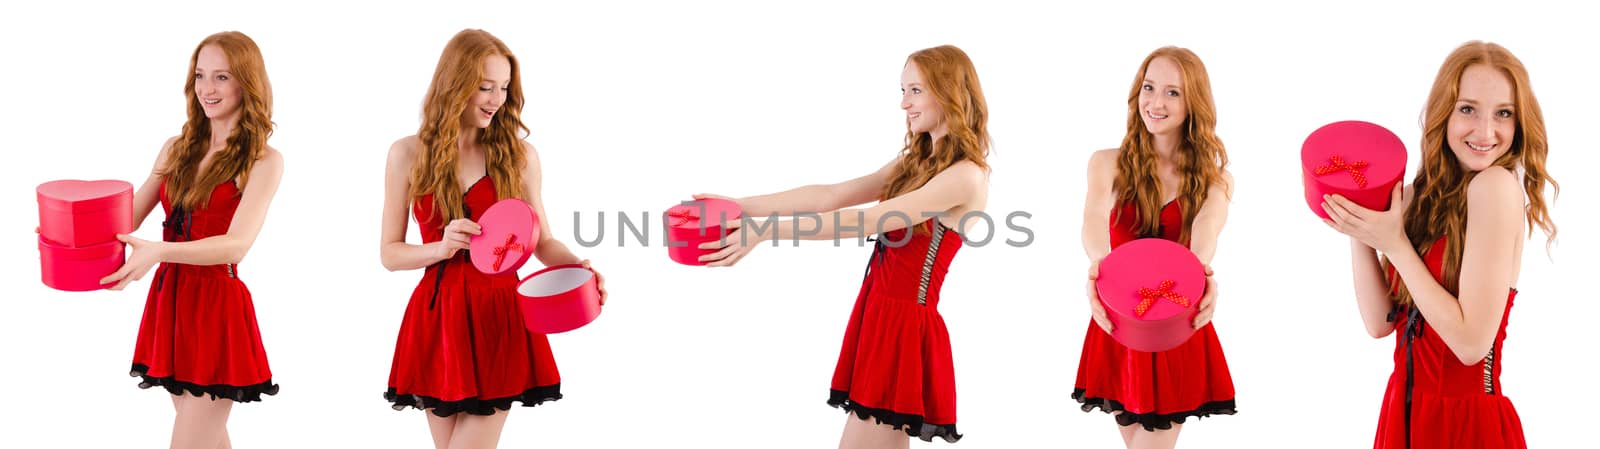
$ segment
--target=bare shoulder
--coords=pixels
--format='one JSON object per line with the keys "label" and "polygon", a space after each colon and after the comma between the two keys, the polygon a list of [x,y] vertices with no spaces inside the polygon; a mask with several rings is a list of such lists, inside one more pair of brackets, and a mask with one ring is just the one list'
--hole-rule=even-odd
{"label": "bare shoulder", "polygon": [[402,156],[414,156],[421,146],[420,139],[415,135],[408,135],[397,140],[391,145],[390,154],[394,157],[398,153]]}
{"label": "bare shoulder", "polygon": [[414,135],[410,135],[399,139],[392,144],[388,154],[388,162],[391,167],[409,167],[415,160],[421,146],[420,140]]}
{"label": "bare shoulder", "polygon": [[162,145],[159,152],[159,155],[164,156],[171,151],[172,148],[180,136],[174,136],[168,137]]}
{"label": "bare shoulder", "polygon": [[1092,154],[1089,162],[1089,166],[1092,171],[1099,172],[1104,172],[1107,170],[1114,170],[1116,166],[1116,161],[1119,148],[1110,148],[1096,151]]}
{"label": "bare shoulder", "polygon": [[524,152],[524,169],[530,171],[538,170],[540,166],[540,159],[536,148],[529,142],[525,140],[519,140],[520,145],[522,145]]}
{"label": "bare shoulder", "polygon": [[1212,189],[1221,188],[1231,196],[1231,192],[1234,192],[1235,181],[1233,176],[1229,170],[1223,169],[1221,173],[1221,178],[1219,182],[1211,186]]}
{"label": "bare shoulder", "polygon": [[284,163],[283,157],[281,152],[268,144],[264,149],[262,156],[255,163],[255,167],[260,168],[265,168],[275,170],[281,170]]}
{"label": "bare shoulder", "polygon": [[973,161],[963,160],[957,162],[944,170],[941,175],[953,177],[966,181],[981,183],[987,181],[988,172]]}
{"label": "bare shoulder", "polygon": [[1473,203],[1486,203],[1491,205],[1502,203],[1511,204],[1512,200],[1517,199],[1520,191],[1516,176],[1507,169],[1499,166],[1492,166],[1479,172],[1470,182],[1467,188],[1468,203],[1470,211]]}
{"label": "bare shoulder", "polygon": [[525,153],[530,160],[537,160],[537,149],[529,142],[525,140],[519,140],[519,142],[522,146]]}
{"label": "bare shoulder", "polygon": [[988,185],[986,170],[971,161],[962,160],[954,164],[935,175],[935,179],[943,179],[946,185],[956,187],[965,192],[985,192]]}
{"label": "bare shoulder", "polygon": [[180,136],[172,136],[165,140],[165,142],[161,145],[156,158],[156,163],[157,167],[164,165],[179,137]]}

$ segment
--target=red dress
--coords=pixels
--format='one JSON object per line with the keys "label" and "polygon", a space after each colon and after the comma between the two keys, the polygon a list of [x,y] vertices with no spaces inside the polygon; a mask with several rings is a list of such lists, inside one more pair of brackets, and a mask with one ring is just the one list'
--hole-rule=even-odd
{"label": "red dress", "polygon": [[[1471,365],[1463,365],[1432,327],[1427,324],[1416,307],[1397,307],[1395,323],[1397,339],[1394,355],[1395,367],[1387,385],[1374,445],[1378,449],[1519,449],[1526,448],[1519,416],[1510,400],[1504,396],[1499,379],[1504,360],[1502,349],[1509,313],[1517,292],[1513,289],[1509,294],[1492,346],[1485,358]],[[1441,280],[1445,239],[1437,240],[1424,257],[1425,264],[1436,280]]]}
{"label": "red dress", "polygon": [[[400,327],[385,398],[398,410],[410,407],[429,409],[437,416],[450,416],[458,412],[489,416],[497,410],[509,410],[514,401],[529,407],[561,397],[557,367],[546,336],[528,332],[514,292],[519,280],[514,270],[492,276],[478,271],[470,261],[467,250],[460,250],[453,257],[429,266],[410,298]],[[444,220],[436,211],[431,194],[420,197],[412,206],[424,243],[442,239]],[[498,199],[493,180],[485,175],[464,193],[466,216],[476,220]]]}
{"label": "red dress", "polygon": [[[210,395],[214,399],[228,399],[239,402],[259,401],[262,394],[275,395],[279,388],[272,380],[267,358],[257,325],[251,294],[241,279],[235,263],[204,266],[162,262],[155,272],[138,333],[130,375],[141,377],[140,389],[159,385],[172,394]],[[163,183],[157,196],[167,217],[163,224],[163,242],[192,241],[227,233],[241,197],[234,182],[228,181],[214,187],[204,206],[194,211],[173,207]]]}
{"label": "red dress", "polygon": [[934,219],[917,226],[918,232],[910,232],[910,228],[893,231],[878,236],[865,278],[846,329],[840,356],[832,382],[828,404],[854,413],[863,421],[869,417],[927,441],[936,436],[953,443],[961,438],[956,429],[956,392],[950,342],[945,323],[937,310],[941,286],[950,263],[962,244],[962,237]]}
{"label": "red dress", "polygon": [[[1147,430],[1170,429],[1173,423],[1184,423],[1186,418],[1235,413],[1235,394],[1228,366],[1212,322],[1196,331],[1190,339],[1178,347],[1162,352],[1146,352],[1129,349],[1107,334],[1090,319],[1072,396],[1087,413],[1097,407],[1108,413],[1120,411],[1115,417],[1120,426],[1141,425]],[[1114,210],[1110,230],[1110,243],[1113,248],[1139,238],[1137,205],[1129,202]],[[1174,200],[1163,207],[1160,216],[1160,231],[1157,237],[1173,241],[1179,241],[1183,216],[1178,202]]]}

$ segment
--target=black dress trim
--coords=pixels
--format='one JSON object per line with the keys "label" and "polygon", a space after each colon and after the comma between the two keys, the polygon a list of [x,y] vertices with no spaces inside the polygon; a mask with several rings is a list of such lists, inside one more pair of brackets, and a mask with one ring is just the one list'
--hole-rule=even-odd
{"label": "black dress trim", "polygon": [[1107,413],[1116,412],[1114,416],[1119,426],[1138,424],[1148,431],[1171,429],[1173,423],[1182,424],[1190,417],[1202,418],[1214,415],[1232,415],[1237,413],[1234,399],[1204,403],[1194,410],[1167,414],[1149,413],[1130,413],[1119,401],[1093,397],[1084,397],[1085,389],[1074,389],[1072,397],[1082,404],[1081,409],[1086,413],[1098,408]]}
{"label": "black dress trim", "polygon": [[209,395],[213,400],[226,399],[238,402],[249,402],[260,401],[263,395],[274,395],[278,393],[280,386],[273,384],[270,379],[262,383],[248,386],[236,386],[224,384],[210,385],[203,385],[177,380],[172,377],[154,377],[148,375],[149,367],[141,364],[132,364],[129,375],[133,377],[142,377],[138,387],[144,389],[159,386],[163,388],[173,395],[182,395],[186,393],[197,397],[205,395]]}
{"label": "black dress trim", "polygon": [[849,399],[848,392],[830,389],[828,405],[845,410],[848,414],[853,412],[858,418],[864,421],[871,417],[881,424],[890,425],[893,429],[905,431],[909,436],[919,438],[924,441],[932,441],[934,437],[938,437],[949,443],[955,443],[963,436],[958,433],[955,424],[942,425],[925,423],[922,415],[907,414],[881,409],[864,406]]}
{"label": "black dress trim", "polygon": [[408,394],[404,395],[398,394],[396,389],[391,387],[384,394],[384,398],[390,402],[395,410],[403,410],[408,407],[431,411],[435,416],[446,417],[462,412],[474,415],[487,416],[499,411],[509,410],[513,402],[522,402],[523,407],[532,407],[548,401],[554,401],[564,398],[560,391],[560,384],[545,386],[538,386],[529,389],[518,395],[508,397],[492,399],[467,398],[454,401],[446,401],[433,397]]}

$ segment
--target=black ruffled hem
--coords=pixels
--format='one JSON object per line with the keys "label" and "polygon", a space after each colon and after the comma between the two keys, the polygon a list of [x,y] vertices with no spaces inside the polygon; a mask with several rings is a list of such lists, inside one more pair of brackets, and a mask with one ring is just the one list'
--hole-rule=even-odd
{"label": "black ruffled hem", "polygon": [[148,375],[149,367],[141,364],[133,364],[129,373],[131,377],[141,377],[142,381],[137,386],[142,389],[148,389],[157,386],[162,387],[172,395],[182,395],[186,393],[198,397],[208,394],[213,400],[226,399],[238,402],[249,402],[260,401],[263,395],[274,395],[278,393],[280,386],[273,384],[270,379],[262,383],[248,386],[236,386],[223,384],[211,385],[203,385],[177,380],[172,377],[153,377]]}
{"label": "black ruffled hem", "polygon": [[509,410],[513,402],[522,402],[523,407],[532,407],[548,401],[555,401],[561,399],[560,384],[540,386],[529,389],[516,396],[485,400],[476,398],[469,398],[453,401],[446,401],[427,396],[397,394],[397,390],[391,386],[384,394],[384,398],[390,402],[395,410],[402,410],[408,407],[431,411],[435,416],[446,417],[462,412],[474,415],[487,416],[499,411]]}
{"label": "black ruffled hem", "polygon": [[934,437],[938,437],[950,443],[955,443],[963,436],[958,433],[955,424],[941,425],[925,423],[922,415],[906,414],[864,406],[849,399],[848,392],[830,389],[828,405],[845,410],[848,414],[853,412],[860,419],[864,421],[871,417],[881,424],[889,425],[896,430],[904,430],[909,436],[919,438],[924,441],[932,441]]}
{"label": "black ruffled hem", "polygon": [[1098,408],[1107,413],[1113,413],[1117,423],[1121,426],[1140,424],[1146,431],[1165,430],[1170,429],[1174,423],[1183,424],[1188,417],[1202,418],[1214,415],[1232,415],[1237,413],[1234,399],[1204,403],[1194,410],[1167,414],[1148,413],[1144,414],[1128,412],[1119,401],[1093,397],[1084,397],[1085,390],[1080,388],[1073,391],[1072,398],[1082,403],[1081,409],[1086,413]]}

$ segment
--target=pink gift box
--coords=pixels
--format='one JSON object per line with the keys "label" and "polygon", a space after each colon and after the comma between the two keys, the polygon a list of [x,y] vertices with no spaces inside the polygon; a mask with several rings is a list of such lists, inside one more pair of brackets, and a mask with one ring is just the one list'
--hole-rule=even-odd
{"label": "pink gift box", "polygon": [[124,244],[118,241],[113,241],[79,247],[69,246],[50,241],[41,236],[38,243],[40,253],[42,282],[47,286],[64,291],[91,291],[110,287],[115,284],[100,284],[100,279],[115,272],[123,265],[125,259]]}
{"label": "pink gift box", "polygon": [[1189,249],[1172,241],[1155,238],[1147,238],[1128,242],[1116,248],[1101,261],[1095,288],[1114,326],[1112,337],[1131,349],[1148,352],[1161,352],[1177,347],[1189,339],[1195,331],[1192,322],[1205,288],[1204,266]]}
{"label": "pink gift box", "polygon": [[723,230],[722,223],[741,219],[741,210],[736,202],[719,199],[704,199],[678,205],[668,209],[664,217],[667,237],[667,249],[669,257],[674,261],[684,265],[701,266],[707,263],[699,261],[700,257],[717,251],[698,248],[702,244],[719,240],[732,232]]}
{"label": "pink gift box", "polygon": [[532,255],[540,235],[540,230],[536,214],[527,203],[519,199],[505,199],[495,203],[482,214],[477,222],[482,232],[469,239],[469,254],[475,268],[486,274],[496,274],[519,269]]}
{"label": "pink gift box", "polygon": [[1325,194],[1339,194],[1366,208],[1374,210],[1388,210],[1392,190],[1404,175],[1407,156],[1404,144],[1395,134],[1377,124],[1361,121],[1340,121],[1321,127],[1308,136],[1302,147],[1302,162],[1304,191],[1307,204],[1319,218],[1330,219],[1322,207]]}
{"label": "pink gift box", "polygon": [[90,181],[72,180],[59,180],[43,183],[36,188],[40,222],[39,233],[46,240],[69,247],[84,247],[116,241],[116,234],[133,231],[132,214],[133,187],[129,182],[113,180]]}
{"label": "pink gift box", "polygon": [[600,294],[594,272],[580,264],[566,264],[547,267],[523,279],[517,287],[518,301],[523,314],[526,327],[531,333],[550,334],[565,332],[579,328],[593,321],[601,313]]}

